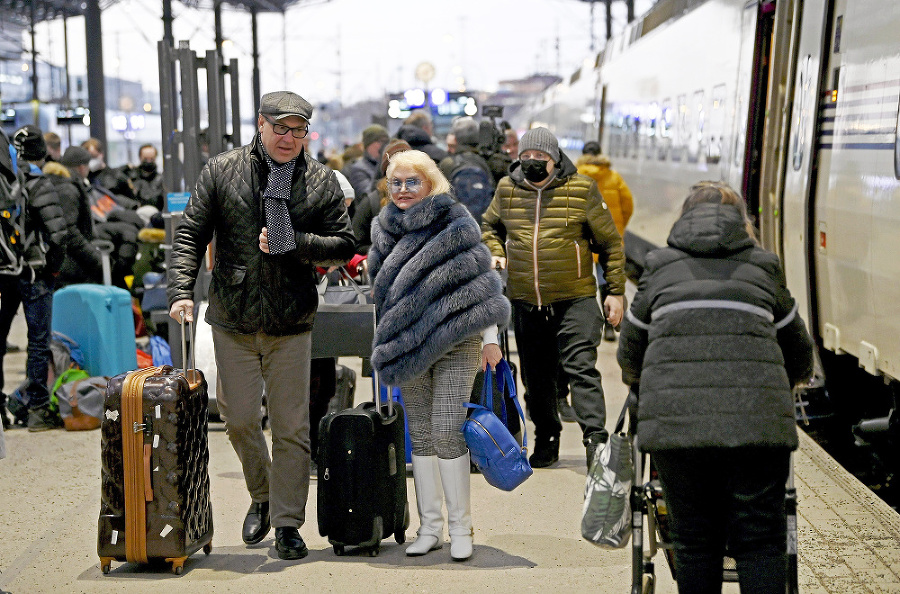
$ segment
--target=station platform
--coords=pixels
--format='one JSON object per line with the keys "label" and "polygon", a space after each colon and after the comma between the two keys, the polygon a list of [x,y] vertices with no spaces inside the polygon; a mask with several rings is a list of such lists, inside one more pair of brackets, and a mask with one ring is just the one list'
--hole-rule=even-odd
{"label": "station platform", "polygon": [[[517,490],[509,494],[490,487],[480,475],[472,475],[472,511],[475,530],[475,553],[469,561],[456,564],[449,557],[449,544],[423,557],[406,558],[403,545],[385,539],[379,557],[352,554],[336,557],[326,539],[318,535],[316,520],[316,484],[313,480],[305,525],[300,530],[310,549],[309,557],[299,562],[279,561],[274,548],[274,530],[261,544],[247,548],[240,539],[241,523],[250,502],[238,462],[221,423],[210,423],[210,465],[215,531],[211,556],[198,552],[187,561],[183,576],[174,576],[167,566],[149,567],[115,562],[109,575],[101,574],[96,548],[100,493],[100,433],[56,430],[32,434],[21,428],[6,432],[8,456],[0,464],[0,591],[14,593],[117,593],[130,590],[152,593],[239,593],[272,591],[393,593],[400,592],[628,592],[630,588],[630,547],[614,551],[601,550],[580,538],[580,519],[586,470],[578,425],[565,423],[559,465],[538,471]],[[900,516],[848,473],[804,433],[795,460],[795,478],[799,501],[799,569],[802,593],[900,592]],[[612,423],[626,396],[615,360],[616,343],[602,343],[599,362]],[[5,360],[5,390],[12,390],[23,378],[25,353],[10,353]],[[657,592],[666,594],[678,591],[661,554],[657,556]],[[417,522],[413,481],[408,480],[412,524],[405,534],[414,539]],[[370,379],[358,377],[356,402],[372,397]],[[26,343],[20,314],[9,341],[24,347]],[[358,359],[341,359],[344,363],[360,372]],[[724,592],[738,593],[737,584],[725,584]]]}

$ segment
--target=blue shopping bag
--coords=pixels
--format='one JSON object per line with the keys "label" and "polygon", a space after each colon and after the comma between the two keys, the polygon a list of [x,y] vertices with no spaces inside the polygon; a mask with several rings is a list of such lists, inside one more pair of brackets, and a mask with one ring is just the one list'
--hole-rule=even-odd
{"label": "blue shopping bag", "polygon": [[517,442],[504,423],[493,411],[493,372],[489,365],[485,373],[481,404],[465,403],[466,407],[471,409],[470,415],[461,427],[472,461],[478,468],[489,484],[502,490],[512,491],[534,473],[527,458],[527,436],[524,420],[524,415],[516,397],[516,388],[509,365],[504,359],[496,367],[498,389],[502,392],[498,396],[512,402],[522,422],[523,438],[522,446]]}

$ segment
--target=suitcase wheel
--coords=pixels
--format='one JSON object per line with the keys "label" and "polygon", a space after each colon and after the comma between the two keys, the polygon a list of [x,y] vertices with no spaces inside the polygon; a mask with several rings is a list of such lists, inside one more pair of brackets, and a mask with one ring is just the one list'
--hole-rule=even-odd
{"label": "suitcase wheel", "polygon": [[211,553],[212,549],[212,543],[210,540],[210,542],[205,545],[204,544],[203,550],[204,554],[208,555]]}
{"label": "suitcase wheel", "polygon": [[342,545],[334,544],[333,548],[335,555],[339,556],[343,556],[345,552],[344,546]]}
{"label": "suitcase wheel", "polygon": [[172,570],[175,575],[182,575],[184,568],[184,564],[188,557],[180,557],[178,558],[166,558],[166,561],[172,563]]}
{"label": "suitcase wheel", "polygon": [[101,572],[105,575],[110,573],[111,565],[113,558],[109,557],[101,557],[100,562],[101,560]]}

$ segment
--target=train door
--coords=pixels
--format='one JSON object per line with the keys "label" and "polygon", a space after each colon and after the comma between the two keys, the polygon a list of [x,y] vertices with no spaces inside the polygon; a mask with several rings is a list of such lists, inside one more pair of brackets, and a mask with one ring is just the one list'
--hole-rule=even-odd
{"label": "train door", "polygon": [[900,78],[900,43],[896,34],[900,23],[900,5],[894,0],[833,0],[831,45],[828,52],[827,81],[821,111],[823,125],[819,158],[818,185],[813,213],[817,235],[815,254],[818,326],[824,349],[857,357],[860,366],[871,374],[900,378],[900,258],[900,186],[895,169]]}
{"label": "train door", "polygon": [[[747,203],[749,213],[754,214],[760,213],[760,189],[767,104],[769,89],[768,85],[772,43],[772,33],[774,26],[774,2],[764,1],[753,7],[756,12],[756,25],[753,31],[754,39],[753,61],[750,73],[746,134],[743,153],[741,191]],[[758,225],[762,226],[762,221],[757,221]]]}
{"label": "train door", "polygon": [[789,289],[798,303],[800,313],[813,329],[817,327],[814,258],[818,237],[813,222],[814,199],[816,193],[818,162],[818,142],[821,130],[818,122],[820,99],[827,75],[829,62],[827,58],[831,35],[831,0],[805,0],[800,22],[796,67],[793,78],[793,106],[788,137],[782,204],[782,257]]}

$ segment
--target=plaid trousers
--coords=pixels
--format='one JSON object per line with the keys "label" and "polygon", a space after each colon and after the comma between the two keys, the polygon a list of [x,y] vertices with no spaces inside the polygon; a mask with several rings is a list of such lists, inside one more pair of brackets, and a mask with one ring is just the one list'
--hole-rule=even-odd
{"label": "plaid trousers", "polygon": [[457,344],[422,374],[401,386],[406,409],[413,455],[422,456],[436,455],[444,460],[458,458],[468,451],[460,429],[466,417],[467,410],[463,405],[469,401],[475,375],[480,365],[482,353],[480,334],[469,337]]}

